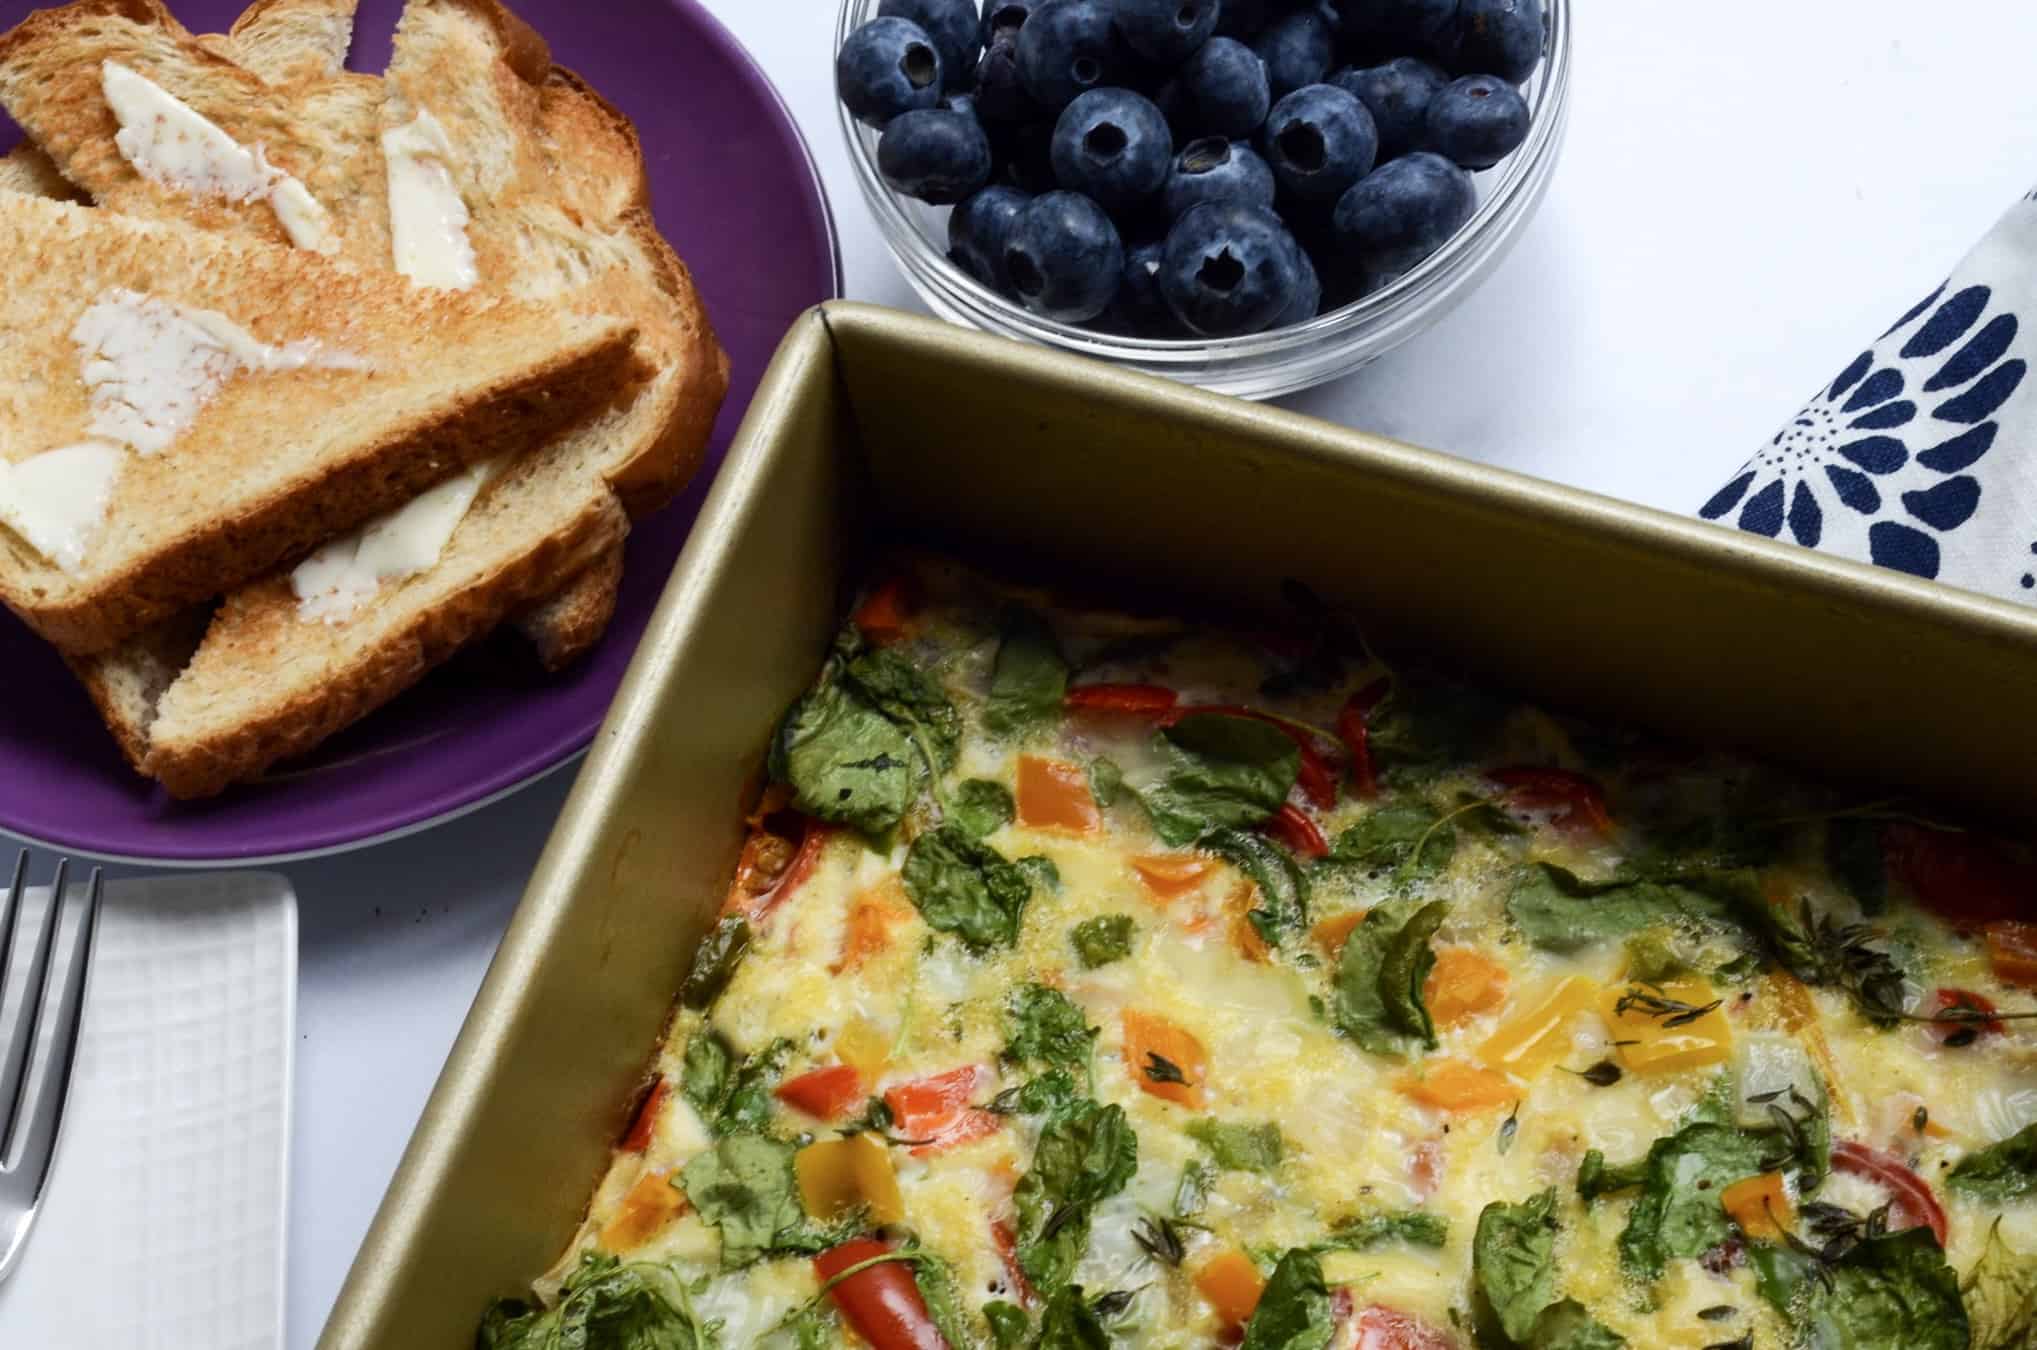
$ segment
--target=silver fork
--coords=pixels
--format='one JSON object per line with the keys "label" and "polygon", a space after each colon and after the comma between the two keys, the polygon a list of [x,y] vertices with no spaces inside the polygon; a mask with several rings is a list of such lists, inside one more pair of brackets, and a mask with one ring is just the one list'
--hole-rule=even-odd
{"label": "silver fork", "polygon": [[[86,893],[85,909],[67,968],[50,991],[50,975],[56,963],[62,912],[71,907],[68,886],[69,859],[61,859],[58,866],[27,974],[27,984],[12,1035],[0,1053],[0,1281],[5,1279],[20,1259],[50,1176],[78,1043],[82,1009],[102,899],[102,873],[93,868]],[[4,1010],[8,980],[23,912],[27,852],[18,857],[4,904],[0,904],[0,1010]],[[45,1017],[55,1016],[40,1073],[31,1074]]]}

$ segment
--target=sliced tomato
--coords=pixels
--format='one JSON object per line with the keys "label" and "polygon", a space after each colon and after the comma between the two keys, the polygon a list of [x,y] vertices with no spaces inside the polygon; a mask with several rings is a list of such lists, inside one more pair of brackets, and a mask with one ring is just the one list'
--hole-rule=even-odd
{"label": "sliced tomato", "polygon": [[1391,679],[1383,678],[1368,685],[1350,697],[1340,711],[1337,721],[1337,730],[1350,762],[1349,775],[1353,793],[1363,799],[1377,796],[1378,784],[1369,742],[1369,715],[1391,689]]}
{"label": "sliced tomato", "polygon": [[1976,992],[1954,988],[1941,988],[1936,991],[1934,1012],[1941,1014],[1957,1010],[1962,1014],[1957,1020],[1934,1021],[1930,1028],[1933,1035],[1942,1043],[1968,1044],[1982,1034],[2002,1034],[2006,1028],[1996,1015],[1999,1010],[1993,1001]]}
{"label": "sliced tomato", "polygon": [[[951,1350],[932,1318],[908,1262],[886,1261],[851,1274],[829,1289],[829,1296],[854,1330],[876,1350]],[[813,1258],[815,1273],[824,1284],[861,1264],[892,1252],[891,1244],[872,1238],[860,1238],[841,1244]]]}
{"label": "sliced tomato", "polygon": [[1282,732],[1296,745],[1299,755],[1297,782],[1305,797],[1319,808],[1326,809],[1334,804],[1336,792],[1335,780],[1312,734],[1294,723],[1242,705],[1194,705],[1177,708],[1163,719],[1163,725],[1171,725],[1191,715],[1210,714],[1244,718],[1264,723]]}
{"label": "sliced tomato", "polygon": [[1890,822],[1882,830],[1883,855],[1889,871],[1920,903],[1953,923],[1979,925],[1997,921],[2037,918],[2037,867],[2011,858],[1998,844],[1982,835],[1933,829],[1905,822]]}
{"label": "sliced tomato", "polygon": [[910,1151],[916,1156],[927,1156],[985,1137],[1003,1126],[1003,1119],[994,1113],[970,1106],[989,1073],[979,1066],[971,1065],[894,1086],[885,1092],[884,1099],[893,1116],[893,1128],[900,1136],[919,1141]]}
{"label": "sliced tomato", "polygon": [[1372,1305],[1362,1311],[1357,1320],[1355,1350],[1456,1350],[1457,1342],[1450,1334],[1429,1325],[1413,1315],[1380,1305]]}
{"label": "sliced tomato", "polygon": [[1064,708],[1075,711],[1157,718],[1163,718],[1174,710],[1180,700],[1176,691],[1159,685],[1131,683],[1094,683],[1067,688],[1064,697]]}
{"label": "sliced tomato", "polygon": [[1613,828],[1602,787],[1590,777],[1563,769],[1532,766],[1514,766],[1488,771],[1485,776],[1503,789],[1503,795],[1508,804],[1524,810],[1549,813],[1554,824],[1565,831],[1609,834]]}
{"label": "sliced tomato", "polygon": [[824,1121],[839,1119],[866,1099],[862,1077],[854,1067],[845,1063],[818,1068],[785,1081],[778,1088],[775,1095],[790,1106]]}
{"label": "sliced tomato", "polygon": [[869,639],[880,644],[897,640],[908,633],[910,617],[917,609],[916,588],[911,578],[900,574],[883,582],[864,599],[853,614],[853,622]]}
{"label": "sliced tomato", "polygon": [[1013,1292],[1022,1305],[1029,1306],[1035,1302],[1036,1295],[1018,1257],[1015,1226],[1008,1220],[1000,1219],[992,1223],[991,1230],[993,1241]]}
{"label": "sliced tomato", "polygon": [[652,1086],[645,1096],[620,1146],[624,1152],[641,1153],[648,1148],[655,1135],[658,1119],[671,1092],[670,1081],[661,1077]]}
{"label": "sliced tomato", "polygon": [[1292,803],[1287,803],[1272,817],[1265,822],[1262,828],[1283,842],[1295,853],[1306,858],[1321,858],[1331,851],[1328,841],[1313,820]]}
{"label": "sliced tomato", "polygon": [[1948,1227],[1946,1215],[1927,1182],[1900,1160],[1853,1141],[1839,1141],[1832,1147],[1832,1165],[1835,1170],[1867,1178],[1885,1187],[1892,1194],[1891,1227],[1898,1230],[1928,1225],[1941,1247],[1946,1243]]}
{"label": "sliced tomato", "polygon": [[749,915],[753,923],[760,922],[798,891],[815,871],[826,845],[839,831],[838,827],[808,818],[798,850],[775,886],[756,900]]}
{"label": "sliced tomato", "polygon": [[723,908],[724,913],[749,915],[755,911],[762,897],[768,895],[781,881],[797,855],[798,846],[794,841],[767,829],[753,827],[739,855],[734,879]]}

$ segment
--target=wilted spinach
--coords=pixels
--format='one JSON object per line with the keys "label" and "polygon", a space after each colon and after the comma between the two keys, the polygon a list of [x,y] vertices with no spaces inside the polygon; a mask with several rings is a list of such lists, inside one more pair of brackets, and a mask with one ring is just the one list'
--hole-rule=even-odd
{"label": "wilted spinach", "polygon": [[1373,908],[1345,942],[1336,976],[1331,1016],[1335,1026],[1371,1053],[1393,1055],[1436,1046],[1433,1024],[1424,1002],[1423,986],[1436,960],[1431,942],[1449,909],[1439,901],[1416,907],[1393,903]]}

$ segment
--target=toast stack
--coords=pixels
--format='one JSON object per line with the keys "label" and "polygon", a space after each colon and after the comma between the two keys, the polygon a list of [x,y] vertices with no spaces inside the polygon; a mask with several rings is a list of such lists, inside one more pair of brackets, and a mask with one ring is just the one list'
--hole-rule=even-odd
{"label": "toast stack", "polygon": [[[83,551],[52,519],[50,480],[70,503],[112,456],[94,451],[43,460],[29,472],[31,511],[8,511],[8,479],[0,479],[0,600],[60,647],[132,764],[180,797],[209,796],[302,752],[401,693],[460,648],[506,623],[525,635],[547,669],[571,663],[598,641],[613,611],[629,521],[665,505],[696,468],[727,382],[726,364],[685,268],[651,223],[641,153],[629,124],[575,76],[552,65],[542,40],[494,0],[409,0],[384,77],[345,72],[352,0],[259,0],[227,34],[192,35],[154,0],[76,0],[0,35],[0,99],[34,142],[0,161],[0,243],[38,241],[43,284],[0,302],[25,391],[0,400],[0,464],[49,453],[120,413],[119,382],[81,377],[78,334],[110,329],[129,348],[137,324],[176,353],[225,324],[195,364],[207,373],[198,409],[157,454],[118,443],[119,484]],[[52,317],[55,291],[97,319]]]}

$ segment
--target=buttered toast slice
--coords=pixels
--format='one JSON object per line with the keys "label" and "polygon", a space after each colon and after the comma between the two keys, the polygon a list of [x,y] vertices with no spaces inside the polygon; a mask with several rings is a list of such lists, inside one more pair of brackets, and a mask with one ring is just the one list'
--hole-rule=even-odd
{"label": "buttered toast slice", "polygon": [[337,266],[318,256],[8,192],[1,195],[0,378],[0,601],[69,653],[101,653],[154,621],[255,578],[470,466],[584,420],[614,402],[636,376],[633,326],[616,318],[417,290],[392,275]]}

